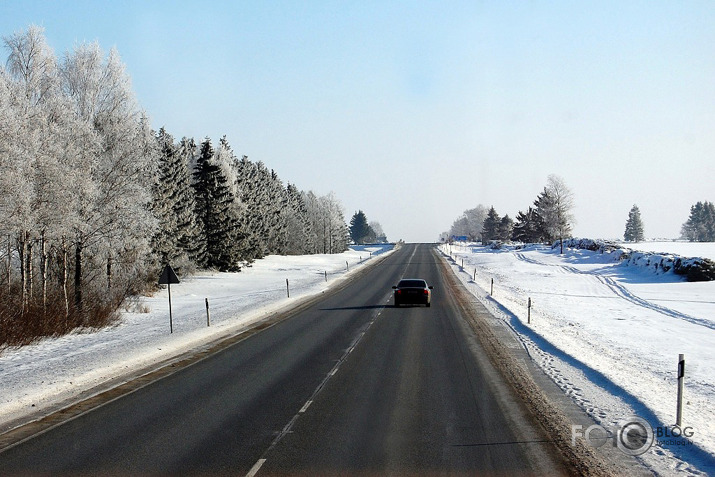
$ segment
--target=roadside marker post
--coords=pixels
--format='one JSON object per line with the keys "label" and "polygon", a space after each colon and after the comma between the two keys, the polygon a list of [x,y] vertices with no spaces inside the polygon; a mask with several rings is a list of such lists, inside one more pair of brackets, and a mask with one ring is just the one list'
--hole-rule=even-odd
{"label": "roadside marker post", "polygon": [[286,279],[286,283],[287,297],[290,298],[290,294],[289,281],[290,280]]}
{"label": "roadside marker post", "polygon": [[682,425],[682,406],[684,386],[685,365],[685,361],[684,354],[679,354],[678,371],[677,370],[678,378],[677,407],[676,420],[676,425],[681,428]]}
{"label": "roadside marker post", "polygon": [[494,288],[494,280],[492,277],[491,282],[491,287],[490,296],[493,296]]}
{"label": "roadside marker post", "polygon": [[159,279],[158,284],[166,284],[168,289],[169,308],[170,326],[170,333],[173,334],[173,322],[171,300],[171,291],[170,285],[180,283],[180,282],[176,274],[168,263],[163,270],[161,274]]}
{"label": "roadside marker post", "polygon": [[208,298],[205,298],[206,309],[207,319],[207,327],[210,327],[210,317],[209,302]]}
{"label": "roadside marker post", "polygon": [[530,297],[528,299],[528,324],[530,324],[531,318],[531,313],[532,301]]}

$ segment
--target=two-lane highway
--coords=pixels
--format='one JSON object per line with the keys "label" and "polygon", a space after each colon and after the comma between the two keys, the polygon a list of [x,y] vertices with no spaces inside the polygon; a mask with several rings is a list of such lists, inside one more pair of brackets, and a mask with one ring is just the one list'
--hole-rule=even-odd
{"label": "two-lane highway", "polygon": [[[552,458],[553,446],[531,425],[517,399],[508,390],[481,351],[478,341],[461,316],[441,273],[437,257],[430,245],[406,245],[344,288],[312,306],[208,358],[0,453],[0,475],[209,474],[213,475],[336,474],[430,474],[555,474],[564,472]],[[391,288],[402,277],[424,278],[434,287],[432,307],[392,307]]]}

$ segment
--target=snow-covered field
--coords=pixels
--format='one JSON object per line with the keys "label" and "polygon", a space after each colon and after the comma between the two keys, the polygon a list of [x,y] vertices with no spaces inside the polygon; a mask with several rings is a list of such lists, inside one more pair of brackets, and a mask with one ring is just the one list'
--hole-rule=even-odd
{"label": "snow-covered field", "polygon": [[[49,410],[86,390],[94,388],[116,378],[170,359],[192,349],[199,348],[221,337],[237,333],[251,324],[303,297],[320,293],[349,276],[373,257],[391,251],[392,245],[377,246],[356,246],[341,255],[269,256],[238,273],[207,273],[191,277],[171,287],[173,335],[170,331],[167,289],[162,290],[151,297],[144,297],[129,303],[117,326],[97,331],[86,331],[43,341],[17,349],[4,349],[0,355],[0,430],[9,423],[43,410]],[[209,298],[211,326],[207,327],[205,298]],[[290,288],[290,298],[287,297],[286,279]]]}
{"label": "snow-covered field", "polygon": [[[471,292],[483,301],[492,312],[511,326],[536,362],[573,400],[605,427],[613,428],[623,419],[635,415],[646,419],[656,431],[669,435],[655,436],[655,444],[639,458],[658,474],[715,474],[715,282],[688,283],[671,272],[656,274],[652,270],[621,264],[610,255],[584,250],[565,250],[564,256],[545,246],[505,247],[499,250],[465,244],[440,247],[453,257],[452,267]],[[715,244],[693,244],[678,242],[646,242],[626,245],[633,249],[714,258]],[[685,354],[686,366],[685,402],[682,427],[686,438],[669,439],[676,421],[677,362],[679,353]],[[529,297],[532,301],[531,324],[527,322],[527,306]],[[494,282],[494,297],[489,296],[492,278]]]}

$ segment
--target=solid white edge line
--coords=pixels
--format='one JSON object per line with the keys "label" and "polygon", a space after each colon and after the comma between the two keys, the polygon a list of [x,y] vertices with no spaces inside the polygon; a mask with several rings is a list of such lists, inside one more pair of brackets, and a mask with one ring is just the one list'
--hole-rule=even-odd
{"label": "solid white edge line", "polygon": [[261,458],[263,459],[259,459],[249,471],[246,475],[246,477],[254,477],[258,472],[262,466],[266,461],[266,458]]}

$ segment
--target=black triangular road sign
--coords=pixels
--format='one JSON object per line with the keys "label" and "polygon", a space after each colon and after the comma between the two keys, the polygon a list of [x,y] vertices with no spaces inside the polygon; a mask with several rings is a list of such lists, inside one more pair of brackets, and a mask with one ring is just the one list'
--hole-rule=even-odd
{"label": "black triangular road sign", "polygon": [[176,284],[180,283],[178,278],[171,266],[167,264],[163,270],[159,279],[158,284]]}

